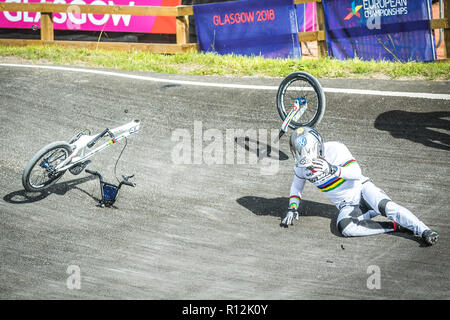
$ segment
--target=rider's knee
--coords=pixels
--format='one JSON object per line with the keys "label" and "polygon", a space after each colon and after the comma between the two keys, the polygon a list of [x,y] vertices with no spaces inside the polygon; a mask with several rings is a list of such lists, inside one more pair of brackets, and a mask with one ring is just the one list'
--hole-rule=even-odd
{"label": "rider's knee", "polygon": [[341,230],[341,235],[344,237],[350,237],[354,236],[353,233],[349,230],[352,228],[348,227],[350,228],[347,228],[342,231]]}
{"label": "rider's knee", "polygon": [[386,203],[384,211],[385,212],[384,215],[391,220],[398,221],[400,214],[406,209],[401,206],[393,201],[390,201]]}
{"label": "rider's knee", "polygon": [[387,207],[392,201],[389,199],[382,199],[378,204],[378,210],[381,214],[382,215],[386,217],[388,215],[386,209],[387,211]]}
{"label": "rider's knee", "polygon": [[350,218],[344,218],[337,223],[337,227],[339,231],[343,237],[350,237],[354,236],[354,233],[352,231],[354,226],[356,225],[354,219]]}

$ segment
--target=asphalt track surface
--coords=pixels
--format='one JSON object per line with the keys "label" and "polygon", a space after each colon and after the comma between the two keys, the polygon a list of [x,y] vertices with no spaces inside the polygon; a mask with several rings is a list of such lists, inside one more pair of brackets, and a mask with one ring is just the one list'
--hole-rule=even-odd
{"label": "asphalt track surface", "polygon": [[[294,171],[286,137],[281,140],[277,174],[264,174],[264,160],[278,151],[274,144],[270,155],[259,154],[258,162],[214,164],[207,163],[179,164],[173,154],[180,142],[171,138],[175,130],[185,128],[194,141],[194,123],[201,120],[202,130],[214,129],[223,135],[223,144],[230,143],[235,153],[242,148],[248,157],[255,152],[248,144],[226,138],[226,129],[276,130],[281,123],[275,108],[275,91],[196,86],[65,71],[0,66],[0,177],[0,299],[393,299],[450,299],[449,175],[450,161],[450,101],[327,92],[327,110],[318,128],[326,140],[340,140],[348,146],[367,175],[394,200],[410,209],[428,226],[439,231],[442,237],[437,245],[428,248],[419,237],[398,233],[356,238],[343,238],[336,229],[337,210],[324,195],[310,185],[305,188],[301,219],[286,229],[279,226],[281,216],[286,209]],[[35,152],[50,142],[70,139],[79,128],[90,128],[96,131],[117,126],[134,119],[142,120],[142,130],[130,139],[117,168],[117,174],[135,174],[136,188],[123,187],[114,208],[102,208],[95,206],[100,195],[98,181],[83,172],[78,177],[68,173],[46,193],[25,193],[21,183],[22,171]],[[345,88],[450,94],[450,82],[319,79],[325,88]],[[194,77],[125,72],[137,75],[194,81],[278,86],[282,79]],[[108,181],[114,182],[114,166],[123,144],[118,144],[93,158],[90,168],[100,171]],[[79,267],[81,289],[67,287],[70,265]],[[211,141],[202,143],[204,151]]]}

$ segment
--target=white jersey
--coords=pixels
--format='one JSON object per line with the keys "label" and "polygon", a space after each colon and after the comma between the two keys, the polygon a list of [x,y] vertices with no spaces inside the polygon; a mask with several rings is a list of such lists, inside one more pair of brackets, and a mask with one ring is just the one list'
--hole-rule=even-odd
{"label": "white jersey", "polygon": [[301,198],[304,185],[306,180],[310,182],[314,185],[328,197],[335,206],[339,207],[343,202],[351,204],[359,204],[362,187],[362,182],[368,179],[361,175],[361,170],[358,164],[346,146],[339,142],[326,142],[324,145],[324,159],[329,163],[338,167],[338,170],[333,174],[327,174],[320,172],[314,172],[306,168],[302,168],[294,167],[295,176],[291,188],[290,207],[296,204],[297,208]]}

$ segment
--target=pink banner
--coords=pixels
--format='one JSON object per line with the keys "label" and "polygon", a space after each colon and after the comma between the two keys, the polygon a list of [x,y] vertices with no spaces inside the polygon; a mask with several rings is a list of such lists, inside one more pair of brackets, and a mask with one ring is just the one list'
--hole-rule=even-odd
{"label": "pink banner", "polygon": [[[181,0],[56,0],[52,1],[38,0],[0,0],[0,2],[15,3],[39,3],[70,4],[74,6],[67,12],[53,14],[54,29],[61,30],[109,31],[126,32],[155,33],[176,33],[176,26],[175,17],[159,17],[116,15],[80,14],[77,5],[91,4],[92,5],[118,5],[141,6],[176,6],[181,4]],[[26,12],[0,12],[0,28],[18,28],[25,29],[40,28],[40,13]]]}
{"label": "pink banner", "polygon": [[316,20],[317,14],[317,9],[316,4],[314,1],[313,3],[309,3],[297,6],[298,10],[298,15],[303,17],[303,19],[299,19],[300,26],[299,24],[299,26],[300,32],[317,31],[317,18]]}

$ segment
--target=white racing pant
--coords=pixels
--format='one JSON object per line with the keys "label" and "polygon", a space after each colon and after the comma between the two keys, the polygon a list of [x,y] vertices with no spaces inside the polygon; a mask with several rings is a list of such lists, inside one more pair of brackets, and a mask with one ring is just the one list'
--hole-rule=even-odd
{"label": "white racing pant", "polygon": [[410,230],[415,234],[421,236],[423,231],[430,229],[409,210],[391,200],[384,191],[374,185],[370,179],[363,183],[360,205],[342,205],[337,219],[337,226],[342,235],[346,237],[353,236],[365,236],[379,234],[394,231],[394,223],[390,222],[382,222],[370,220],[374,217],[380,214],[395,222],[401,226]]}

